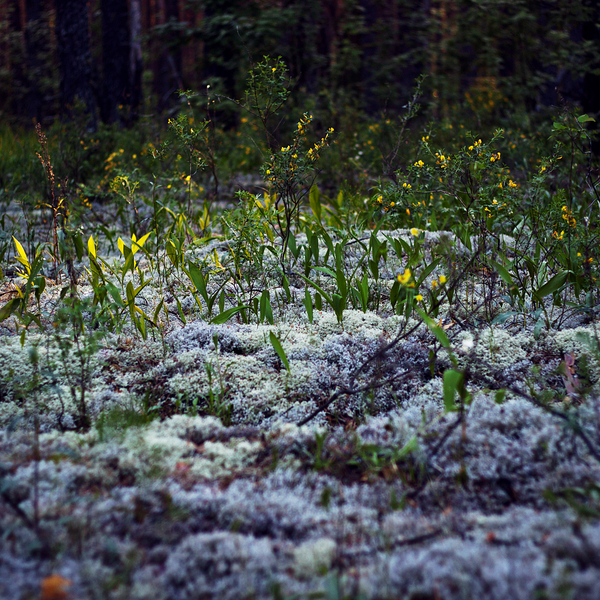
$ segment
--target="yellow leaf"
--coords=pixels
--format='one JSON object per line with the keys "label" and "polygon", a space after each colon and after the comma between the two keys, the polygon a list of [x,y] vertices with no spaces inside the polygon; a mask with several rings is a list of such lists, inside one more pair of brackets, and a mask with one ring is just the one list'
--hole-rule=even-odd
{"label": "yellow leaf", "polygon": [[18,259],[22,264],[27,265],[29,264],[26,254],[22,246],[18,240],[13,236],[13,240],[18,254],[19,254],[20,260]]}
{"label": "yellow leaf", "polygon": [[95,259],[96,257],[96,250],[95,243],[92,236],[91,235],[88,241],[88,250],[91,256]]}
{"label": "yellow leaf", "polygon": [[132,245],[132,250],[134,254],[141,248],[142,248],[144,244],[151,234],[153,232],[151,231],[138,240],[136,240],[135,235],[135,233],[132,237],[132,241],[134,242]]}

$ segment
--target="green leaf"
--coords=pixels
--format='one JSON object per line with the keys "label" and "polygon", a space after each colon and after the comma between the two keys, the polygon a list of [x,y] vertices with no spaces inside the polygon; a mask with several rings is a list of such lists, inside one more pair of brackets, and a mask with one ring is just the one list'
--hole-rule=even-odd
{"label": "green leaf", "polygon": [[429,275],[436,268],[440,262],[442,257],[440,257],[434,261],[429,265],[426,268],[421,274],[418,281],[417,281],[416,285],[417,289],[422,283]]}
{"label": "green leaf", "polygon": [[396,280],[392,286],[390,290],[390,295],[389,297],[392,308],[394,308],[399,297],[400,293],[400,283]]}
{"label": "green leaf", "polygon": [[282,287],[283,287],[286,294],[286,299],[288,303],[291,302],[291,291],[289,285],[289,281],[288,277],[284,274],[282,278]]}
{"label": "green leaf", "polygon": [[0,321],[3,321],[10,317],[14,312],[18,310],[22,300],[21,298],[13,298],[6,304],[0,309]]}
{"label": "green leaf", "polygon": [[289,374],[290,368],[288,360],[285,352],[282,346],[280,341],[275,334],[271,331],[269,335],[270,342],[284,365]]}
{"label": "green leaf", "polygon": [[501,324],[508,320],[510,318],[518,314],[517,312],[513,311],[506,311],[508,312],[501,313],[496,316],[492,321],[492,325]]}
{"label": "green leaf", "polygon": [[457,410],[455,402],[455,396],[458,392],[462,382],[463,374],[464,373],[451,369],[444,371],[443,378],[443,390],[445,407],[448,412],[453,412]]}
{"label": "green leaf", "polygon": [[130,280],[127,284],[126,289],[127,305],[129,308],[133,318],[134,313],[135,299],[135,294],[132,282]]}
{"label": "green leaf", "polygon": [[145,317],[144,313],[140,310],[141,314],[139,318],[140,319],[134,319],[135,324],[137,328],[140,332],[144,341],[145,339],[146,341],[147,335],[145,323]]}
{"label": "green leaf", "polygon": [[312,325],[313,319],[313,304],[312,299],[308,290],[308,288],[305,288],[305,294],[304,305],[306,309],[309,321]]}
{"label": "green leaf", "polygon": [[314,270],[316,270],[324,273],[328,275],[333,278],[336,278],[336,273],[331,269],[327,267],[314,267]]}
{"label": "green leaf", "polygon": [[540,299],[548,295],[553,293],[558,290],[563,286],[567,279],[571,271],[561,271],[553,277],[545,284],[538,289],[534,294],[538,298]]}
{"label": "green leaf", "polygon": [[178,313],[183,324],[185,325],[187,321],[185,316],[179,299],[176,297],[175,299],[177,304],[178,312]]}
{"label": "green leaf", "polygon": [[143,283],[134,290],[134,296],[137,297],[137,296],[142,289],[146,287],[150,282],[151,284],[151,280],[147,280],[147,281]]}
{"label": "green leaf", "polygon": [[288,246],[291,252],[293,257],[296,259],[298,259],[300,252],[300,248],[297,247],[296,239],[295,239],[294,235],[290,233],[289,237],[288,238]]}
{"label": "green leaf", "polygon": [[211,320],[210,323],[215,324],[220,324],[224,323],[228,320],[233,316],[243,310],[251,308],[250,306],[246,305],[240,305],[233,307],[222,312]]}
{"label": "green leaf", "polygon": [[446,334],[442,328],[418,306],[414,308],[421,317],[427,326],[435,336],[444,348],[450,348],[450,343],[448,338]]}
{"label": "green leaf", "polygon": [[543,314],[541,315],[540,315],[534,327],[534,329],[533,336],[534,334],[534,339],[539,339],[539,337],[543,328],[544,324],[544,318]]}
{"label": "green leaf", "polygon": [[490,259],[490,263],[497,271],[500,276],[507,285],[512,286],[515,284],[508,270],[502,265],[495,261]]}
{"label": "green leaf", "polygon": [[584,114],[580,116],[576,119],[580,122],[579,123],[591,122],[595,122],[595,119],[591,117],[586,114]]}
{"label": "green leaf", "polygon": [[343,317],[343,313],[346,306],[346,296],[342,296],[333,292],[332,297],[332,307],[337,317],[338,323],[342,323]]}
{"label": "green leaf", "polygon": [[343,267],[344,267],[343,254],[341,243],[337,243],[335,248],[336,270],[336,279],[341,296],[345,299],[347,295],[347,285]]}
{"label": "green leaf", "polygon": [[[311,251],[312,255],[315,260],[315,264],[318,264],[319,260],[319,256],[318,235],[313,233],[309,239],[309,244]],[[308,236],[308,228],[307,230],[307,238]]]}
{"label": "green leaf", "polygon": [[158,319],[160,311],[164,306],[164,300],[161,300],[154,312],[153,319],[154,323],[157,327],[159,322]]}
{"label": "green leaf", "polygon": [[504,402],[506,395],[506,389],[501,389],[496,392],[495,397],[495,401],[497,404],[501,404]]}
{"label": "green leaf", "polygon": [[309,204],[312,211],[318,222],[321,223],[321,211],[320,192],[316,184],[311,187],[309,194]]}
{"label": "green leaf", "polygon": [[46,285],[46,281],[45,277],[41,276],[40,277],[36,277],[34,281],[35,285],[35,292],[36,300],[39,302],[41,296],[44,290]]}
{"label": "green leaf", "polygon": [[260,300],[260,320],[261,324],[265,318],[272,326],[274,323],[272,308],[270,302],[270,295],[268,290],[263,290]]}
{"label": "green leaf", "polygon": [[[320,293],[322,297],[324,297],[329,305],[333,308],[333,302],[331,296],[326,292],[318,285],[308,278],[300,274],[300,277],[307,283],[316,289]],[[317,307],[317,311],[321,309]],[[317,301],[315,297],[315,304]],[[335,274],[332,275],[335,276]]]}
{"label": "green leaf", "polygon": [[208,301],[207,287],[206,286],[207,280],[199,267],[193,262],[189,261],[188,264],[188,274],[194,286],[201,294],[205,301]]}
{"label": "green leaf", "polygon": [[124,275],[131,269],[132,273],[133,271],[135,262],[134,259],[134,255],[129,248],[125,247],[126,258],[123,265],[121,269],[122,274]]}
{"label": "green leaf", "polygon": [[435,351],[432,349],[430,349],[429,354],[429,366],[430,372],[432,379],[435,377],[435,373],[436,355]]}
{"label": "green leaf", "polygon": [[112,283],[106,280],[105,285],[107,290],[118,306],[122,307],[126,306],[125,305],[122,300],[121,295],[117,287]]}
{"label": "green leaf", "polygon": [[374,279],[378,280],[379,278],[378,264],[379,263],[374,260],[370,259],[368,261],[368,265]]}
{"label": "green leaf", "polygon": [[322,298],[321,294],[317,291],[315,294],[314,303],[315,309],[319,311],[322,311]]}
{"label": "green leaf", "polygon": [[179,262],[177,249],[175,245],[172,240],[168,240],[166,244],[166,252],[174,267],[177,269],[179,268]]}
{"label": "green leaf", "polygon": [[367,273],[365,272],[361,281],[359,289],[361,298],[361,303],[363,312],[367,312],[369,293],[369,287],[368,282]]}
{"label": "green leaf", "polygon": [[77,233],[77,234],[73,236],[73,240],[75,248],[76,254],[78,260],[81,261],[83,256],[83,241],[81,235],[82,234]]}

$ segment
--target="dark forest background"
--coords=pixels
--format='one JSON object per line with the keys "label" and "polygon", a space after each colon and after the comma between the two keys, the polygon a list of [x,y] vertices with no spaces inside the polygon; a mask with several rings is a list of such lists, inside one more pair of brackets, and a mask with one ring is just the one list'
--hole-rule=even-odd
{"label": "dark forest background", "polygon": [[560,0],[541,2],[518,0],[278,0],[1,0],[0,5],[0,118],[19,124],[48,123],[68,116],[77,99],[86,107],[92,128],[100,122],[131,125],[142,112],[177,111],[179,88],[202,93],[209,84],[212,92],[239,98],[243,93],[249,68],[267,55],[284,59],[293,80],[295,103],[328,109],[333,115],[350,107],[367,115],[398,112],[409,98],[417,75],[428,74],[425,85],[427,105],[433,117],[448,118],[458,107],[484,119],[512,112],[531,113],[567,102],[575,103],[590,114],[600,109],[600,47],[598,2],[591,0]]}

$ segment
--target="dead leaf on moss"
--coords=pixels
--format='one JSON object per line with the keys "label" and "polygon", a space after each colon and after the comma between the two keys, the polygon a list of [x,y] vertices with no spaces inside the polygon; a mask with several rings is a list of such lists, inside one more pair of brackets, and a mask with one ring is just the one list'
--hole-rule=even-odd
{"label": "dead leaf on moss", "polygon": [[40,585],[41,589],[41,600],[63,600],[67,599],[69,595],[67,589],[72,585],[71,581],[57,574],[53,574],[43,579]]}

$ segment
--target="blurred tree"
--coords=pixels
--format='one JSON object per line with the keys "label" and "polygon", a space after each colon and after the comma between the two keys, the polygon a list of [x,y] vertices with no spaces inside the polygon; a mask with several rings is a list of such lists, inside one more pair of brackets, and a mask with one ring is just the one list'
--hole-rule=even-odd
{"label": "blurred tree", "polygon": [[151,31],[153,60],[151,66],[153,75],[152,82],[153,91],[157,99],[157,109],[162,111],[172,106],[177,90],[185,88],[182,78],[182,59],[181,50],[182,46],[189,42],[187,34],[187,24],[180,20],[180,4],[178,0],[156,0],[154,14],[155,24]]}
{"label": "blurred tree", "polygon": [[60,71],[60,107],[61,117],[69,119],[75,104],[78,100],[83,103],[90,119],[88,127],[96,129],[96,114],[94,97],[92,87],[92,70],[87,0],[55,0],[56,16],[56,29],[57,47]]}
{"label": "blurred tree", "polygon": [[142,75],[143,71],[142,48],[141,0],[130,0],[130,40],[129,71],[130,95],[129,100],[132,120],[137,119],[138,111],[142,98]]}
{"label": "blurred tree", "polygon": [[42,121],[42,104],[43,98],[39,83],[38,77],[40,72],[42,50],[40,37],[41,5],[40,0],[26,0],[25,7],[26,14],[25,39],[27,79],[26,85],[27,89],[25,105],[25,110],[28,117],[33,119],[37,122]]}
{"label": "blurred tree", "polygon": [[130,64],[131,44],[129,22],[129,13],[127,0],[101,0],[102,22],[102,93],[99,99],[101,119],[104,123],[113,123],[119,120],[119,110],[130,103],[132,87],[131,82]]}
{"label": "blurred tree", "polygon": [[108,123],[120,122],[128,124],[135,120],[141,99],[142,56],[141,45],[141,21],[140,0],[101,0],[102,24],[102,93],[99,99],[100,111],[103,122]]}

